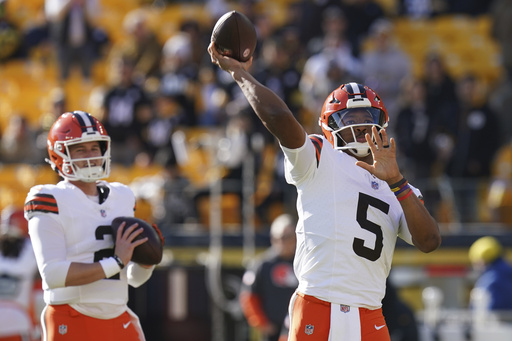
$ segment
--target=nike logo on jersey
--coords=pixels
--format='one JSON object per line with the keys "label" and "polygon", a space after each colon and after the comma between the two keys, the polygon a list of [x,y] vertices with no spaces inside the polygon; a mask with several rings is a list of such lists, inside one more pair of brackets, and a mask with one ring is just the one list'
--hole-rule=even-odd
{"label": "nike logo on jersey", "polygon": [[375,329],[378,330],[383,329],[381,328],[385,327],[385,325],[381,325],[381,326],[374,325]]}
{"label": "nike logo on jersey", "polygon": [[131,323],[131,321],[130,321],[126,323],[123,323],[123,328],[125,329],[129,328],[128,327]]}

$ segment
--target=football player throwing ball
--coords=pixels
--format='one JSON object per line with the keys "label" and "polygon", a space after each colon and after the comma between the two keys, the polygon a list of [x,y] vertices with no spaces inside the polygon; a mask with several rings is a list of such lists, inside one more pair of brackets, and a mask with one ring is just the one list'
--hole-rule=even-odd
{"label": "football player throwing ball", "polygon": [[319,120],[323,135],[309,135],[282,100],[268,88],[262,85],[247,71],[253,58],[244,63],[219,54],[211,43],[208,49],[212,62],[230,74],[242,91],[258,117],[278,141],[285,155],[285,174],[287,182],[296,186],[298,193],[297,205],[299,220],[296,229],[297,242],[294,270],[299,281],[298,287],[290,302],[290,340],[314,340],[389,341],[390,337],[381,309],[381,304],[397,238],[401,238],[424,252],[436,251],[441,242],[438,224],[423,205],[420,191],[412,186],[401,174],[396,160],[395,141],[387,136],[388,113],[380,97],[371,89],[355,82],[340,85],[326,98]]}

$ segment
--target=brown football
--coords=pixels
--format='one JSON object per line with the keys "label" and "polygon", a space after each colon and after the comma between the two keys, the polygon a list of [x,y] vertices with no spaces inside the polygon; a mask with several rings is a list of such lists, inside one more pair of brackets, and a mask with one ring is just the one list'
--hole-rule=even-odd
{"label": "brown football", "polygon": [[241,62],[245,62],[249,60],[253,54],[255,50],[257,42],[257,36],[255,27],[249,19],[242,13],[235,11],[231,11],[220,17],[216,23],[212,31],[211,40],[220,54],[236,59]]}
{"label": "brown football", "polygon": [[161,262],[163,254],[163,239],[159,230],[144,220],[134,217],[116,217],[111,224],[114,241],[115,241],[117,235],[117,231],[122,222],[126,222],[125,228],[126,228],[136,223],[143,228],[143,232],[136,237],[135,240],[141,239],[148,236],[148,240],[134,249],[131,261],[145,265],[155,265]]}

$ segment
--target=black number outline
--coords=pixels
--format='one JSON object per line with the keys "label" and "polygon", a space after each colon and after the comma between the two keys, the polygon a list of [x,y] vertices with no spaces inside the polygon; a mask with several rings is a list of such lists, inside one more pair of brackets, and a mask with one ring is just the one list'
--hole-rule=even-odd
{"label": "black number outline", "polygon": [[[110,225],[101,225],[96,228],[95,235],[96,240],[104,240],[104,236],[107,235],[112,235],[113,237],[112,229]],[[101,249],[95,252],[94,255],[94,262],[98,262],[103,259],[106,258],[112,257],[114,254],[114,248],[104,248],[106,249]],[[120,275],[119,273],[106,279],[113,280],[118,280],[120,279]]]}
{"label": "black number outline", "polygon": [[383,247],[383,233],[380,225],[374,223],[367,218],[367,213],[370,206],[371,206],[381,211],[387,215],[389,211],[389,204],[379,199],[363,193],[359,193],[358,203],[357,208],[356,219],[360,227],[376,235],[375,247],[373,249],[364,246],[364,240],[359,238],[354,238],[353,245],[353,249],[356,254],[361,257],[371,261],[375,261],[379,259],[381,255]]}

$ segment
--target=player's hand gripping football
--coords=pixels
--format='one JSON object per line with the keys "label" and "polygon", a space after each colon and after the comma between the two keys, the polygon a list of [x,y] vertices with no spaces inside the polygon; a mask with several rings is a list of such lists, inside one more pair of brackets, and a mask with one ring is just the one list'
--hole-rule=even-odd
{"label": "player's hand gripping football", "polygon": [[363,161],[357,161],[355,164],[365,169],[380,179],[387,182],[389,184],[395,183],[401,180],[403,176],[400,172],[396,159],[396,147],[395,140],[392,138],[388,139],[385,129],[381,129],[379,133],[374,125],[372,129],[373,136],[375,136],[375,141],[373,141],[371,136],[367,133],[365,136],[366,140],[370,147],[373,158],[373,164],[369,164]]}
{"label": "player's hand gripping football", "polygon": [[147,237],[137,240],[134,239],[143,232],[143,228],[137,228],[138,224],[136,223],[130,226],[126,227],[126,222],[122,222],[117,231],[115,247],[115,254],[122,260],[125,265],[127,265],[131,259],[133,254],[133,251],[137,246],[142,244],[148,240]]}
{"label": "player's hand gripping football", "polygon": [[252,56],[247,62],[240,62],[236,59],[221,55],[216,49],[213,42],[211,42],[207,50],[210,55],[212,63],[217,65],[223,70],[230,73],[235,70],[239,68],[244,68],[242,69],[248,70],[252,64],[253,58]]}

